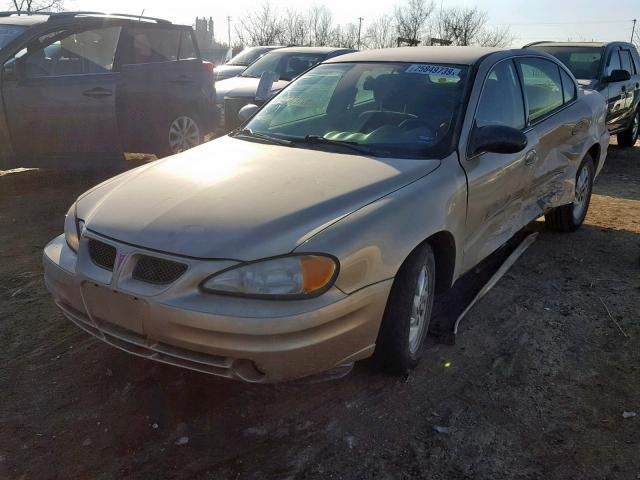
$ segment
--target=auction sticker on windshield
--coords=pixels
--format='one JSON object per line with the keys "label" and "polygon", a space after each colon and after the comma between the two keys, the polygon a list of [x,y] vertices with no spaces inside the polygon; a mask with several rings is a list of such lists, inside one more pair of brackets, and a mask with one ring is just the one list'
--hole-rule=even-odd
{"label": "auction sticker on windshield", "polygon": [[434,75],[448,77],[454,77],[459,76],[461,70],[457,68],[450,67],[441,65],[425,64],[412,64],[407,68],[406,73],[415,73],[427,75]]}

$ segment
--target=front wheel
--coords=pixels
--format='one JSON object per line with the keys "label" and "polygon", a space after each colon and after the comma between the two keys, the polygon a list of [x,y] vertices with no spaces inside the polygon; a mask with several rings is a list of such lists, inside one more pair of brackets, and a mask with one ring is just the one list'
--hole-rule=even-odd
{"label": "front wheel", "polygon": [[632,122],[628,129],[621,133],[617,134],[617,141],[619,146],[624,147],[630,147],[634,146],[638,138],[640,130],[640,109],[636,111]]}
{"label": "front wheel", "polygon": [[183,152],[201,144],[202,142],[202,130],[197,117],[191,114],[186,114],[173,117],[165,128],[161,129],[156,155],[162,157]]}
{"label": "front wheel", "polygon": [[580,166],[576,175],[575,198],[573,203],[555,208],[545,215],[545,222],[548,228],[555,231],[568,232],[572,232],[578,229],[583,223],[589,208],[595,172],[595,168],[593,160],[591,156],[587,155]]}
{"label": "front wheel", "polygon": [[429,245],[424,245],[411,254],[400,269],[391,290],[378,336],[376,351],[377,364],[384,370],[398,374],[406,374],[417,365],[422,352],[430,321],[434,297],[435,277],[435,262],[433,252]]}

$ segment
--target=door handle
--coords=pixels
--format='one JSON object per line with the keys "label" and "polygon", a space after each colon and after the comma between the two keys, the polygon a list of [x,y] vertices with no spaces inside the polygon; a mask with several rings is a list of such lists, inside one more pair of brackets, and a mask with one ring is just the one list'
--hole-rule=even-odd
{"label": "door handle", "polygon": [[524,162],[527,167],[531,166],[536,163],[538,157],[537,152],[535,149],[531,149],[533,150],[528,151],[525,156]]}
{"label": "door handle", "polygon": [[82,94],[85,96],[92,98],[101,98],[108,97],[113,95],[113,91],[100,87],[96,87],[96,88],[85,91]]}

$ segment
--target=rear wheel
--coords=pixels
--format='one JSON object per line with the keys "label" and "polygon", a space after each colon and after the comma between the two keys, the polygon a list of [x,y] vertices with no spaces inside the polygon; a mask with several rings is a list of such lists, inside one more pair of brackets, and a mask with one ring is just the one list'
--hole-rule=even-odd
{"label": "rear wheel", "polygon": [[171,119],[166,127],[161,129],[156,155],[162,157],[180,153],[199,145],[202,141],[203,134],[198,117],[192,114],[177,115]]}
{"label": "rear wheel", "polygon": [[638,138],[640,130],[640,110],[637,110],[635,114],[634,118],[631,124],[628,129],[621,133],[617,134],[617,141],[619,146],[624,147],[630,147],[634,146]]}
{"label": "rear wheel", "polygon": [[435,262],[433,252],[429,245],[425,245],[412,253],[402,266],[394,282],[387,304],[379,334],[376,350],[376,359],[379,366],[384,370],[398,374],[406,374],[417,365],[423,351],[424,341],[428,332],[434,296],[435,278]]}
{"label": "rear wheel", "polygon": [[595,168],[593,160],[591,156],[587,155],[578,170],[576,177],[575,198],[573,203],[555,208],[545,215],[545,222],[548,228],[555,231],[568,232],[572,232],[578,229],[584,221],[589,207],[595,173]]}

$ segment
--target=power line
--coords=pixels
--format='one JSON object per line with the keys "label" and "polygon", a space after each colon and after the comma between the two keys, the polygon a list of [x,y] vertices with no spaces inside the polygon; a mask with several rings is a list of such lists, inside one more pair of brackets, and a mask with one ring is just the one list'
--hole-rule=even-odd
{"label": "power line", "polygon": [[488,25],[497,26],[529,26],[552,25],[570,25],[593,24],[602,24],[625,23],[630,23],[634,20],[630,19],[628,20],[604,20],[606,21],[599,20],[589,21],[567,22],[540,22],[518,23],[491,23]]}

